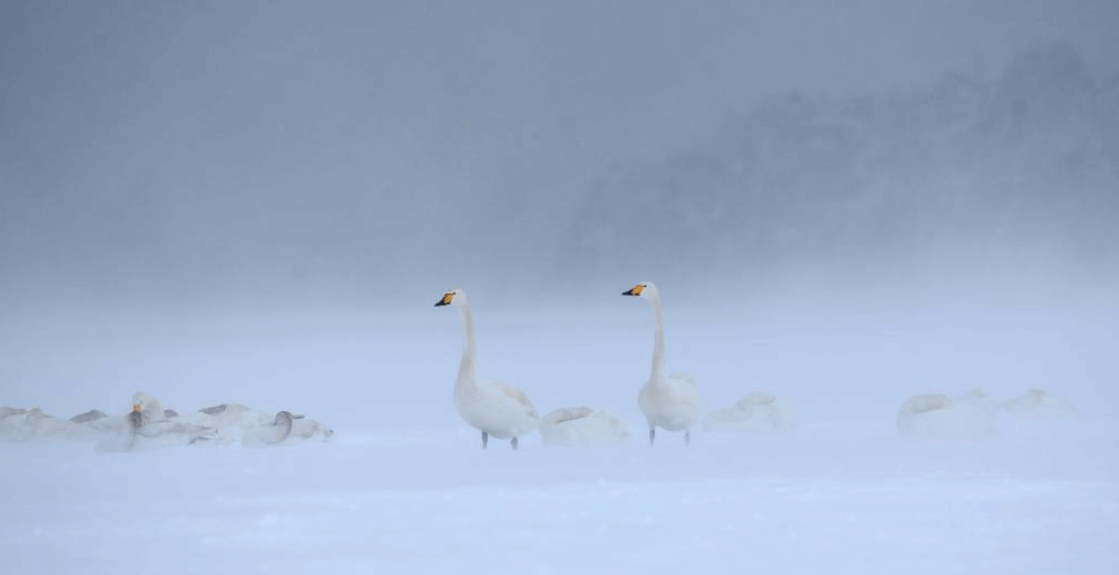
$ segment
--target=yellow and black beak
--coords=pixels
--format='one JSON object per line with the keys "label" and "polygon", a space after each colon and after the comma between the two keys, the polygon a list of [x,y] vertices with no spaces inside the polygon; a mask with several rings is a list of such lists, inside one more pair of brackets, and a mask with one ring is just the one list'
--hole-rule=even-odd
{"label": "yellow and black beak", "polygon": [[627,291],[622,293],[621,295],[636,296],[640,296],[645,286],[639,284]]}
{"label": "yellow and black beak", "polygon": [[433,305],[436,307],[448,305],[451,303],[453,296],[453,292],[448,292],[438,301]]}
{"label": "yellow and black beak", "polygon": [[142,409],[142,405],[139,403],[135,403],[133,406],[133,412],[140,412]]}

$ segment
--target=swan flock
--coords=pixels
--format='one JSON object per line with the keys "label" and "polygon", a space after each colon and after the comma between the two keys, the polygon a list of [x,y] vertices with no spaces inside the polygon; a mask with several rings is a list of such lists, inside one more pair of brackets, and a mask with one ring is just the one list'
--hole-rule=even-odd
{"label": "swan flock", "polygon": [[158,399],[140,390],[132,396],[129,409],[125,415],[109,415],[99,409],[93,409],[66,419],[55,417],[38,408],[26,409],[0,407],[0,439],[20,441],[49,440],[91,441],[97,451],[110,452],[138,451],[179,446],[210,447],[226,446],[240,442],[242,447],[277,447],[312,441],[328,441],[334,434],[333,430],[318,421],[280,410],[274,417],[238,404],[222,404],[183,414],[163,407]]}
{"label": "swan flock", "polygon": [[[183,414],[165,408],[156,398],[142,391],[133,395],[127,415],[111,416],[94,409],[64,420],[35,409],[0,407],[0,439],[21,441],[51,439],[95,439],[98,450],[123,451],[153,447],[223,445],[239,442],[244,447],[274,447],[312,440],[327,441],[335,432],[319,422],[285,410],[266,414],[239,404],[226,403]],[[467,295],[460,287],[445,292],[434,306],[459,308],[463,331],[462,351],[452,393],[452,405],[462,420],[479,432],[483,450],[492,438],[508,441],[516,451],[522,437],[538,431],[544,445],[562,447],[600,447],[624,444],[630,437],[628,423],[608,410],[580,405],[556,408],[541,417],[525,390],[507,383],[478,377],[474,317]],[[796,429],[796,411],[790,399],[755,391],[728,408],[715,409],[704,417],[705,405],[695,378],[683,372],[666,373],[663,300],[657,287],[651,282],[640,282],[621,294],[647,300],[655,316],[652,356],[647,379],[638,389],[636,403],[647,424],[649,446],[654,446],[658,429],[682,434],[685,446],[690,444],[692,431],[701,424],[705,432],[785,433]],[[936,392],[912,396],[897,410],[896,423],[898,436],[909,439],[977,439],[993,436],[996,416],[1028,421],[1077,419],[1080,412],[1067,400],[1033,388],[1024,395],[1000,403],[979,389],[955,399]]]}

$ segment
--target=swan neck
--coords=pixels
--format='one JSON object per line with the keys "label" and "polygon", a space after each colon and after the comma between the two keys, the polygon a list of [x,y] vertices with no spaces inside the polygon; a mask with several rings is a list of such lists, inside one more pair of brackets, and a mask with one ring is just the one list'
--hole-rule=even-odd
{"label": "swan neck", "polygon": [[464,331],[464,345],[460,365],[458,377],[458,381],[474,381],[475,375],[476,353],[475,332],[472,311],[468,305],[462,305],[460,309],[462,314]]}
{"label": "swan neck", "polygon": [[279,430],[278,437],[278,441],[282,441],[291,435],[293,424],[293,419],[289,416],[281,419],[278,426]]}
{"label": "swan neck", "polygon": [[664,324],[662,307],[660,299],[652,299],[656,322],[654,349],[651,370],[651,377],[654,381],[663,378],[664,368]]}

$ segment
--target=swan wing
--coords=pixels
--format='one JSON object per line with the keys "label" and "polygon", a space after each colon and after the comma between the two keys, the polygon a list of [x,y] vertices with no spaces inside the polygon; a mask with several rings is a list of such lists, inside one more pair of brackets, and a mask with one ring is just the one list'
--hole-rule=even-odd
{"label": "swan wing", "polygon": [[534,419],[539,417],[533,405],[527,395],[524,391],[511,385],[501,382],[494,382],[493,384],[501,393],[514,401],[528,412]]}
{"label": "swan wing", "polygon": [[702,402],[697,381],[695,377],[685,372],[676,372],[667,378],[677,400],[691,403],[697,406],[701,406]]}

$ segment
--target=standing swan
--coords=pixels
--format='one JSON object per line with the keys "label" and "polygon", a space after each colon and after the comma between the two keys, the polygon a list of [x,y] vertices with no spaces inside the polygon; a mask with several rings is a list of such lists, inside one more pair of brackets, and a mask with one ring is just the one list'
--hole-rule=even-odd
{"label": "standing swan", "polygon": [[464,347],[454,390],[453,402],[457,412],[467,423],[481,431],[483,449],[487,446],[489,435],[501,439],[511,439],[512,449],[518,449],[518,436],[537,430],[541,419],[524,391],[504,383],[480,380],[476,377],[476,347],[472,312],[463,289],[457,288],[446,293],[434,306],[454,305],[460,308],[464,324]]}
{"label": "standing swan", "polygon": [[690,443],[690,430],[699,420],[702,410],[702,402],[694,379],[683,373],[664,375],[664,335],[662,303],[656,286],[649,282],[642,282],[621,295],[636,296],[649,300],[655,312],[656,322],[655,343],[650,377],[640,390],[638,398],[638,405],[648,421],[650,446],[654,443],[656,426],[669,431],[684,431],[685,444]]}

